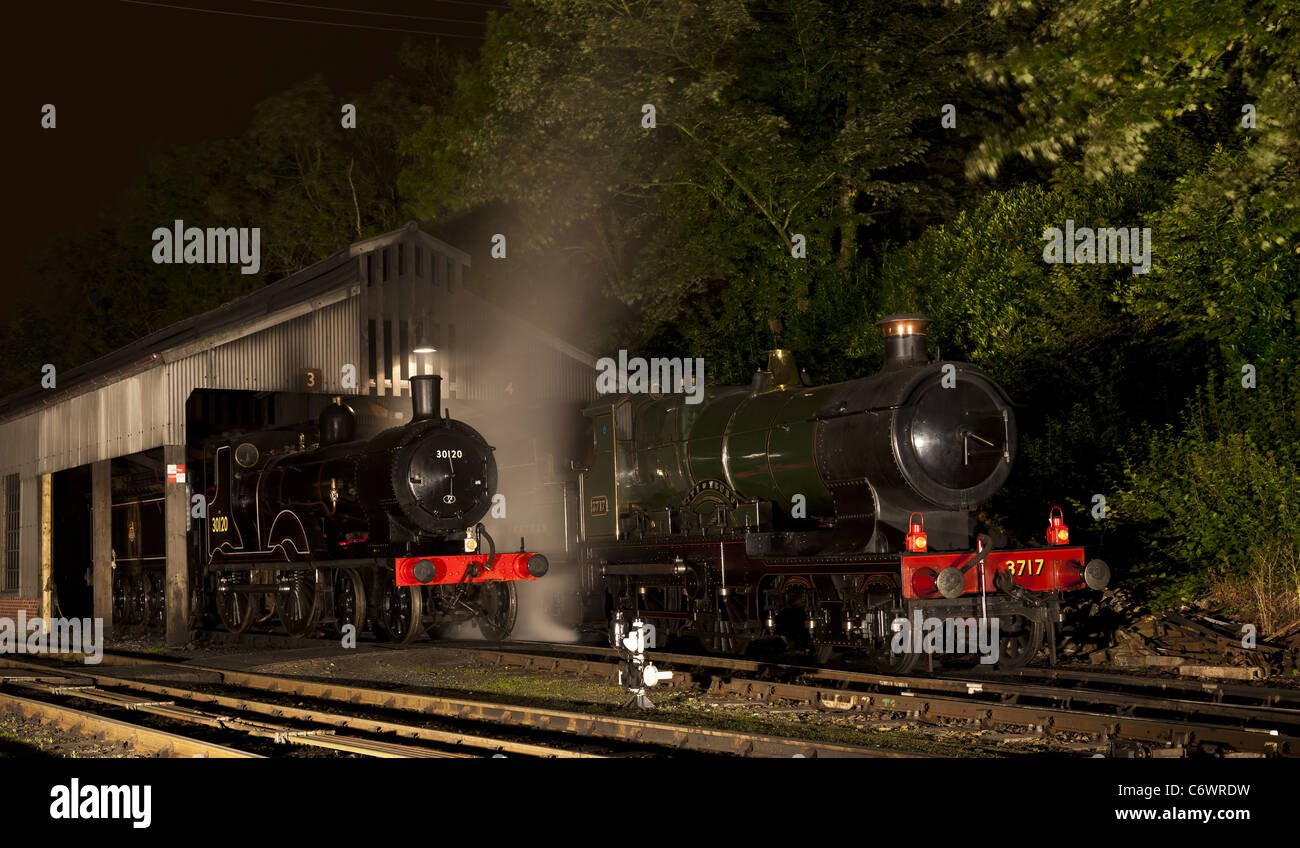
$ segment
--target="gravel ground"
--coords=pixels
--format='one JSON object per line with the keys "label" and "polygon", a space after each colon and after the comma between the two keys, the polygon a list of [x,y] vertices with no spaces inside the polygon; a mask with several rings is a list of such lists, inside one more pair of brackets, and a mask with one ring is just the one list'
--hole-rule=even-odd
{"label": "gravel ground", "polygon": [[0,715],[0,758],[87,758],[128,757],[139,756],[118,746],[59,730],[31,719],[10,715]]}

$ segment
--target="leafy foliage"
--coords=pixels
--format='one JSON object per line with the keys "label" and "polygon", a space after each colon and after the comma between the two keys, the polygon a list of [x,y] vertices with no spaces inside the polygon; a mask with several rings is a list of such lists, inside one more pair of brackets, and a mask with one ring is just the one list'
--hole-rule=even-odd
{"label": "leafy foliage", "polygon": [[[1295,419],[1280,427],[1276,416],[1300,409],[1300,384],[1293,380],[1300,344],[1300,256],[1266,249],[1242,234],[1259,231],[1259,220],[1227,203],[1201,200],[1202,183],[1245,154],[1197,142],[1187,131],[1170,128],[1152,139],[1163,156],[1131,173],[1094,181],[1077,165],[1059,169],[1050,188],[1036,185],[987,195],[974,210],[883,256],[880,277],[887,311],[921,310],[937,321],[931,332],[946,356],[980,364],[1020,400],[1021,457],[1010,485],[993,504],[1002,522],[1023,539],[1041,537],[1043,505],[1063,500],[1073,508],[1076,537],[1135,569],[1126,578],[1167,603],[1208,582],[1208,575],[1227,562],[1244,563],[1249,546],[1227,544],[1229,539],[1259,541],[1287,523],[1296,480],[1280,470]],[[1096,225],[1150,225],[1154,233],[1152,272],[1135,276],[1122,266],[1045,264],[1036,235],[1068,218]],[[1261,390],[1237,390],[1207,408],[1197,398],[1213,372],[1238,374],[1245,363],[1258,368]],[[1095,493],[1122,504],[1100,523],[1089,515]],[[1194,493],[1210,481],[1224,494],[1211,507]]]}
{"label": "leafy foliage", "polygon": [[[726,363],[728,344],[747,349],[807,308],[810,289],[820,280],[844,282],[861,246],[907,233],[946,214],[960,190],[960,157],[974,142],[955,132],[938,150],[940,108],[944,102],[975,103],[961,124],[969,134],[996,109],[964,70],[963,32],[981,31],[992,43],[1005,28],[975,7],[920,2],[907,15],[884,5],[808,0],[756,3],[733,0],[609,3],[588,0],[517,3],[515,13],[493,26],[479,65],[461,72],[458,120],[432,115],[419,132],[413,178],[419,207],[430,213],[446,208],[451,167],[460,171],[458,210],[495,202],[510,206],[515,243],[529,256],[566,251],[582,258],[581,275],[641,317],[644,344],[681,341]],[[807,242],[807,259],[792,258],[798,236]],[[549,281],[558,288],[576,285],[571,277]],[[654,128],[646,126],[646,106],[654,107]],[[532,275],[530,287],[549,283]]]}
{"label": "leafy foliage", "polygon": [[1220,572],[1244,576],[1249,566],[1248,555],[1280,545],[1294,553],[1300,550],[1300,404],[1300,374],[1272,371],[1263,376],[1257,390],[1244,389],[1236,377],[1210,383],[1190,412],[1184,429],[1168,426],[1151,435],[1148,454],[1125,471],[1126,484],[1115,504],[1114,519],[1142,529],[1132,540],[1146,553],[1134,575],[1152,588],[1156,602],[1172,603],[1187,600],[1205,591]]}
{"label": "leafy foliage", "polygon": [[[1032,38],[1003,54],[987,55],[975,64],[984,78],[1020,87],[1025,124],[1004,128],[990,137],[969,164],[973,172],[991,172],[1011,153],[1057,162],[1077,148],[1090,178],[1133,172],[1150,154],[1151,135],[1175,121],[1201,112],[1221,132],[1234,132],[1248,139],[1245,156],[1213,174],[1189,202],[1227,199],[1239,215],[1254,209],[1264,225],[1251,235],[1258,243],[1293,249],[1300,234],[1300,77],[1300,42],[1296,4],[1290,0],[1147,0],[1049,0],[1027,4],[1003,2],[994,7],[994,14],[1008,14],[1029,4],[1043,16]],[[1248,111],[1256,122],[1252,129],[1242,125]]]}

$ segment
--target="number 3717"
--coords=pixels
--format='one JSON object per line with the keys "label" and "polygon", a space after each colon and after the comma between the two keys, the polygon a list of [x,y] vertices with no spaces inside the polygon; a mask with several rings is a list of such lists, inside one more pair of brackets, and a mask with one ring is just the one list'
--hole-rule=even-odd
{"label": "number 3717", "polygon": [[1045,564],[1045,559],[1030,559],[1010,560],[1006,562],[1005,569],[1013,576],[1036,576],[1041,575]]}

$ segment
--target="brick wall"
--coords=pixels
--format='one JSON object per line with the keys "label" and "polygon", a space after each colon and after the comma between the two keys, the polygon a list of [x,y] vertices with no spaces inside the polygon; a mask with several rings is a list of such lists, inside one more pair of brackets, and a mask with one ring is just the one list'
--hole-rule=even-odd
{"label": "brick wall", "polygon": [[38,605],[38,598],[25,598],[9,596],[0,596],[0,618],[7,618],[11,620],[16,620],[20,609],[26,610],[26,615],[30,619],[37,615]]}

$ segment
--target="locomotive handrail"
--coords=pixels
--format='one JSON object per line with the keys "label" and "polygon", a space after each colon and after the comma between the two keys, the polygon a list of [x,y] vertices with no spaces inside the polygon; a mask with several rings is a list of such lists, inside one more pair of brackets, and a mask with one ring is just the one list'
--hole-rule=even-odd
{"label": "locomotive handrail", "polygon": [[818,413],[814,415],[812,420],[821,421],[837,419],[865,413],[875,414],[900,410],[905,408],[908,404],[902,403],[879,406],[865,407],[858,409],[844,409],[828,413]]}
{"label": "locomotive handrail", "polygon": [[482,523],[479,523],[476,528],[487,541],[489,549],[489,556],[483,567],[485,571],[492,571],[496,558],[497,554],[494,540]]}
{"label": "locomotive handrail", "polygon": [[993,550],[992,541],[991,537],[985,534],[980,534],[977,537],[981,550],[964,564],[958,568],[963,575],[973,567],[982,563]]}

